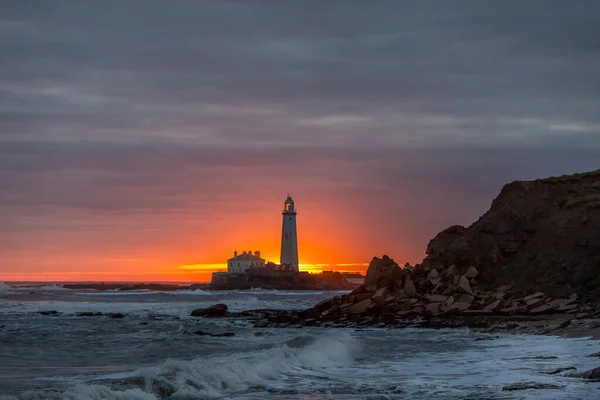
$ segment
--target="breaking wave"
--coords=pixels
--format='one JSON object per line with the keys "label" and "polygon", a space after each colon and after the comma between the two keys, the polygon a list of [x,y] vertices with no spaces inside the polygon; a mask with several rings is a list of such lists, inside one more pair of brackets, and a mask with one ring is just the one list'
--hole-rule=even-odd
{"label": "breaking wave", "polygon": [[289,380],[301,377],[319,377],[327,381],[329,372],[338,368],[342,368],[352,363],[361,352],[360,342],[345,331],[320,337],[302,336],[276,347],[244,353],[238,353],[188,360],[168,360],[161,365],[139,370],[136,377],[127,379],[126,387],[121,379],[117,385],[106,381],[103,385],[97,384],[79,384],[62,393],[55,391],[30,391],[9,397],[0,397],[4,400],[64,399],[75,400],[94,400],[99,399],[120,400],[124,399],[143,400],[154,400],[162,398],[215,398],[251,392],[277,392],[289,390]]}
{"label": "breaking wave", "polygon": [[56,291],[62,292],[66,291],[70,292],[72,290],[66,288],[61,285],[57,284],[52,284],[50,285],[46,285],[40,286],[33,288],[27,288],[30,290],[32,289],[38,291],[42,291],[47,292],[49,291],[54,292],[58,292]]}
{"label": "breaking wave", "polygon": [[0,282],[0,293],[5,292],[11,291],[15,289],[14,288],[10,286],[3,282]]}

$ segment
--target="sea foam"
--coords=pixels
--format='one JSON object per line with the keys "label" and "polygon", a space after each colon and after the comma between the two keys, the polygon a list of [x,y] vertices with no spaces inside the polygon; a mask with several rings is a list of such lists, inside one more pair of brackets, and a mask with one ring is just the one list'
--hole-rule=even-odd
{"label": "sea foam", "polygon": [[[303,336],[293,339],[289,346],[285,343],[276,347],[245,353],[236,353],[210,357],[202,357],[190,360],[168,360],[159,366],[144,368],[136,372],[136,376],[124,381],[129,382],[128,387],[115,387],[109,384],[78,384],[61,393],[54,391],[26,391],[16,396],[0,397],[1,400],[35,400],[40,399],[97,400],[101,399],[112,400],[154,400],[165,397],[174,398],[215,398],[244,393],[250,390],[266,390],[275,391],[285,389],[287,380],[292,376],[326,374],[328,370],[343,367],[352,363],[362,350],[359,341],[345,331],[318,337]],[[121,378],[119,385],[123,385]]]}
{"label": "sea foam", "polygon": [[245,392],[250,388],[268,388],[277,390],[278,384],[285,381],[289,373],[296,375],[306,373],[314,374],[332,368],[345,366],[351,363],[360,352],[361,347],[358,341],[346,332],[339,332],[335,335],[331,334],[305,341],[306,346],[291,347],[286,344],[269,349],[245,353],[237,353],[224,356],[201,358],[188,361],[169,360],[161,366],[142,370],[141,374],[145,380],[145,388],[148,392],[153,388],[159,387],[177,397],[221,397],[230,394]]}

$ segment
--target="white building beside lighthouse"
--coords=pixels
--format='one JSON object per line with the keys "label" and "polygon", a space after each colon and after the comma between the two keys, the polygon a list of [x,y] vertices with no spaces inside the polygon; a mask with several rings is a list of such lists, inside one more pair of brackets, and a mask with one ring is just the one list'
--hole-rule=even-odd
{"label": "white building beside lighthouse", "polygon": [[281,244],[280,263],[282,269],[286,270],[299,271],[297,234],[296,221],[296,214],[294,201],[290,195],[288,195],[284,203],[282,230]]}
{"label": "white building beside lighthouse", "polygon": [[234,257],[227,260],[227,269],[229,273],[242,273],[246,272],[249,268],[265,268],[265,260],[260,257],[260,252],[256,250],[253,254],[251,251],[245,251],[239,255],[237,251],[234,251]]}

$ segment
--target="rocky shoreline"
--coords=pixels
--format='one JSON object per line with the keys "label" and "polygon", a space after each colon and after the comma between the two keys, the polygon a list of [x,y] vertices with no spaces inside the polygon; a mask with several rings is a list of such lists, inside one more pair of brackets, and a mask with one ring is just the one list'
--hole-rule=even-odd
{"label": "rocky shoreline", "polygon": [[229,314],[226,304],[219,304],[207,309],[195,310],[191,316],[244,318],[249,320],[256,327],[298,327],[311,326],[334,327],[453,328],[468,328],[478,332],[490,333],[505,332],[600,337],[600,307],[592,302],[580,303],[575,294],[565,298],[552,298],[541,292],[529,293],[514,293],[510,287],[502,287],[492,290],[480,288],[477,282],[478,270],[472,266],[461,272],[455,265],[443,270],[420,265],[415,267],[407,266],[401,268],[388,256],[372,259],[364,284],[348,294],[329,298],[307,310],[252,310]]}
{"label": "rocky shoreline", "polygon": [[[600,313],[594,303],[579,304],[576,293],[565,298],[553,298],[541,292],[529,293],[514,292],[509,285],[493,289],[480,288],[477,281],[478,271],[474,266],[461,271],[453,265],[447,268],[435,268],[422,265],[400,267],[388,256],[371,260],[365,283],[348,294],[327,299],[307,310],[295,311],[279,311],[265,315],[266,323],[287,324],[310,326],[327,324],[337,326],[375,325],[404,327],[417,325],[424,326],[456,327],[460,326],[493,328],[492,324],[498,321],[518,321],[555,320],[560,316],[566,321],[600,317]],[[494,329],[508,329],[500,326]]]}

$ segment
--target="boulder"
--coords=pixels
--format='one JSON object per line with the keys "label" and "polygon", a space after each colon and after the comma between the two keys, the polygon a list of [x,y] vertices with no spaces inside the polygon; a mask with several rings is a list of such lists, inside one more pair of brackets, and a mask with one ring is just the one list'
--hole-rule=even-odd
{"label": "boulder", "polygon": [[538,298],[534,298],[524,302],[529,307],[535,307],[543,303],[543,298],[537,297]]}
{"label": "boulder", "polygon": [[499,306],[501,302],[501,300],[497,300],[493,302],[484,307],[483,310],[496,310]]}
{"label": "boulder", "polygon": [[[450,296],[450,295],[454,294],[457,290],[457,288],[455,285],[449,284],[446,286],[445,286],[441,292],[441,294]],[[440,284],[441,286],[441,283]]]}
{"label": "boulder", "polygon": [[456,265],[452,264],[451,266],[444,271],[444,276],[453,278],[458,272]]}
{"label": "boulder", "polygon": [[458,280],[458,288],[465,293],[472,295],[473,293],[472,289],[468,280],[468,279],[463,276],[460,276]]}
{"label": "boulder", "polygon": [[584,372],[581,376],[582,378],[587,379],[591,379],[596,380],[600,379],[600,367],[598,367]]}
{"label": "boulder", "polygon": [[403,289],[398,289],[400,290],[396,290],[393,294],[395,297],[396,301],[409,298],[409,297]]}
{"label": "boulder", "polygon": [[435,295],[431,295],[429,299],[430,302],[445,302],[447,301],[449,297],[444,295],[434,294]]}
{"label": "boulder", "polygon": [[350,294],[351,296],[361,294],[367,292],[367,290],[364,284],[357,287],[353,290],[352,290]]}
{"label": "boulder", "polygon": [[382,307],[382,314],[395,314],[400,311],[401,311],[407,307],[403,307],[401,304],[395,303],[391,303]]}
{"label": "boulder", "polygon": [[363,285],[367,288],[371,289],[375,289],[383,284],[392,284],[397,279],[403,277],[402,269],[390,258],[386,254],[381,259],[374,256],[369,265]]}
{"label": "boulder", "polygon": [[544,293],[542,292],[537,292],[533,294],[525,297],[522,300],[525,302],[527,302],[533,299],[539,298],[544,296]]}
{"label": "boulder", "polygon": [[475,277],[480,274],[479,273],[479,272],[475,267],[471,266],[473,267],[469,267],[467,270],[463,275],[465,278],[470,279]]}
{"label": "boulder", "polygon": [[385,287],[379,289],[374,293],[372,297],[371,296],[372,301],[381,306],[385,305],[387,303],[387,299],[388,289]]}
{"label": "boulder", "polygon": [[351,314],[361,314],[366,312],[369,307],[373,303],[370,299],[366,299],[362,301],[355,304],[354,304],[348,308],[348,312]]}
{"label": "boulder", "polygon": [[440,275],[438,271],[434,268],[432,269],[431,269],[427,275],[427,279],[431,281],[433,279],[440,277]]}
{"label": "boulder", "polygon": [[566,299],[556,299],[549,302],[548,304],[556,308],[559,308],[564,307],[573,303],[576,302],[576,298],[570,298]]}
{"label": "boulder", "polygon": [[469,304],[473,302],[474,298],[474,296],[467,294],[461,294],[456,302],[467,303]]}
{"label": "boulder", "polygon": [[434,315],[438,315],[440,312],[440,303],[436,302],[432,303],[427,304],[425,311],[427,313],[436,316]]}
{"label": "boulder", "polygon": [[336,305],[329,309],[324,311],[320,314],[321,317],[325,317],[331,314],[336,314],[339,310],[340,312],[340,307],[339,307]]}
{"label": "boulder", "polygon": [[577,304],[571,304],[563,306],[562,306],[556,309],[557,311],[564,312],[576,310],[578,306]]}
{"label": "boulder", "polygon": [[396,291],[401,290],[403,290],[404,284],[404,280],[402,279],[396,279],[394,283],[394,288],[392,288]]}
{"label": "boulder", "polygon": [[461,311],[466,310],[471,307],[471,303],[465,303],[458,301],[459,302],[454,302],[451,307],[452,309],[456,309]]}
{"label": "boulder", "polygon": [[405,280],[404,291],[409,297],[413,298],[417,296],[417,291],[415,286],[411,278],[409,277]]}
{"label": "boulder", "polygon": [[316,305],[314,307],[315,311],[321,313],[326,310],[330,309],[333,305],[333,298],[328,298],[330,299],[326,299],[320,302]]}
{"label": "boulder", "polygon": [[370,299],[373,295],[375,293],[370,292],[366,292],[354,296],[353,301],[355,303],[357,303],[367,299]]}
{"label": "boulder", "polygon": [[210,307],[201,309],[197,309],[192,311],[191,316],[196,317],[205,317],[209,318],[226,316],[228,308],[226,304],[217,304]]}
{"label": "boulder", "polygon": [[548,305],[543,305],[532,309],[530,309],[529,313],[532,314],[540,314],[545,313],[553,309],[553,307]]}

